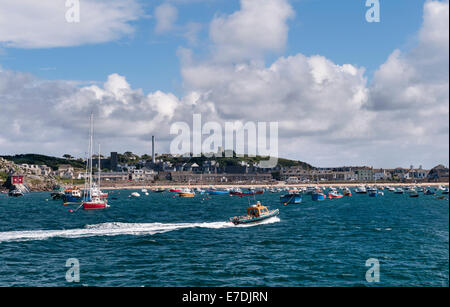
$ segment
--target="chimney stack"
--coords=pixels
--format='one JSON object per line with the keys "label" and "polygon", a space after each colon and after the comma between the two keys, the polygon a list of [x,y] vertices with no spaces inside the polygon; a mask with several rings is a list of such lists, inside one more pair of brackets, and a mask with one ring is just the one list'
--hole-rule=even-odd
{"label": "chimney stack", "polygon": [[152,136],[152,163],[155,164],[155,138],[156,137]]}

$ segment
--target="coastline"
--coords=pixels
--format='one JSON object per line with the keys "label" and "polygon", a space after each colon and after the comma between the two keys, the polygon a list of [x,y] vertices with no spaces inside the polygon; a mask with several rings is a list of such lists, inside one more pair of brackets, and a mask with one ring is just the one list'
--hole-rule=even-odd
{"label": "coastline", "polygon": [[[313,186],[336,187],[357,187],[362,185],[379,186],[389,186],[398,187],[415,185],[416,186],[428,187],[449,186],[448,182],[429,182],[425,183],[321,183],[317,184],[313,183],[305,184],[287,184],[283,183],[273,184],[189,184],[159,184],[137,185],[106,186],[102,186],[102,189],[107,190],[118,190],[122,189],[126,190],[141,189],[165,189],[185,187],[189,186],[191,188],[208,188],[212,187],[217,189],[230,188],[273,188],[282,188],[291,187],[289,188]],[[79,186],[79,188],[83,188],[83,186]]]}

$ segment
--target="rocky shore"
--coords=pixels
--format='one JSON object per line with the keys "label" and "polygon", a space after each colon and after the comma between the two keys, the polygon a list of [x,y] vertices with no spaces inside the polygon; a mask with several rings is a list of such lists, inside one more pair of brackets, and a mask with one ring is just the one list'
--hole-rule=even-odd
{"label": "rocky shore", "polygon": [[27,171],[22,168],[18,165],[10,161],[4,159],[0,157],[0,192],[9,192],[10,187],[6,179],[8,175],[13,173],[18,174],[24,175],[26,179],[25,182],[26,187],[32,192],[38,192],[51,191],[58,182],[55,177],[49,176],[43,176],[27,174]]}

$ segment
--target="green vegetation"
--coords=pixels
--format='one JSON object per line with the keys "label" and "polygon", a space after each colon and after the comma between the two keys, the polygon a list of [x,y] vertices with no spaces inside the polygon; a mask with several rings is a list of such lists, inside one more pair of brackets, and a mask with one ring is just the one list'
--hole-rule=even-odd
{"label": "green vegetation", "polygon": [[8,177],[8,173],[6,172],[0,172],[0,181],[6,181],[6,180]]}
{"label": "green vegetation", "polygon": [[[57,170],[60,165],[67,164],[75,168],[81,169],[85,169],[85,164],[82,159],[74,159],[71,155],[67,154],[64,155],[65,158],[60,158],[37,154],[18,154],[20,155],[8,156],[1,156],[5,159],[13,162],[17,164],[23,164],[46,165],[52,168],[53,170]],[[183,163],[196,163],[201,166],[206,161],[211,160],[215,160],[222,166],[234,166],[238,165],[242,162],[246,162],[250,165],[255,165],[264,160],[268,160],[269,157],[258,156],[254,157],[250,157],[246,155],[242,156],[237,156],[235,152],[233,152],[233,157],[207,157],[203,155],[199,157],[176,157],[158,156],[158,159],[174,164]],[[146,154],[140,156],[135,154],[129,151],[128,151],[123,154],[118,154],[118,163],[139,166],[138,162],[141,160],[150,161],[152,157]],[[278,158],[278,165],[284,167],[290,167],[297,166],[306,169],[313,169],[314,167],[304,162],[300,161]]]}
{"label": "green vegetation", "polygon": [[23,164],[46,165],[50,167],[54,170],[57,170],[59,165],[68,164],[75,168],[84,168],[85,164],[82,159],[75,160],[71,160],[62,158],[52,157],[44,155],[36,154],[18,154],[20,155],[8,156],[0,156],[5,159],[13,162],[17,164]]}
{"label": "green vegetation", "polygon": [[66,185],[80,185],[85,183],[84,179],[71,179],[59,178],[58,181]]}

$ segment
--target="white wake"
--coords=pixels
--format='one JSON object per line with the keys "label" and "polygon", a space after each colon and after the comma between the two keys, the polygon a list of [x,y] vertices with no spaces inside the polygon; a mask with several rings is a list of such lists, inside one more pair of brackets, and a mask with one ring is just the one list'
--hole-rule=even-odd
{"label": "white wake", "polygon": [[100,236],[135,235],[151,235],[187,228],[207,228],[216,229],[234,227],[246,227],[272,223],[279,221],[279,217],[274,217],[261,222],[257,224],[247,225],[240,225],[236,226],[229,222],[216,222],[194,223],[124,223],[116,222],[87,225],[83,228],[62,230],[37,230],[0,232],[0,242],[11,241],[43,240],[56,237],[63,238],[76,238]]}

